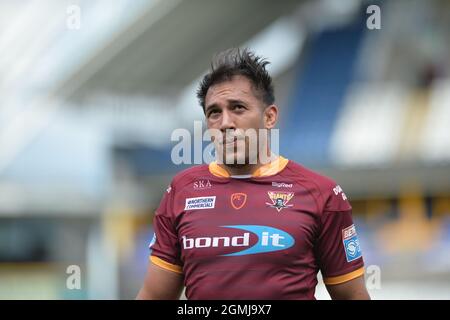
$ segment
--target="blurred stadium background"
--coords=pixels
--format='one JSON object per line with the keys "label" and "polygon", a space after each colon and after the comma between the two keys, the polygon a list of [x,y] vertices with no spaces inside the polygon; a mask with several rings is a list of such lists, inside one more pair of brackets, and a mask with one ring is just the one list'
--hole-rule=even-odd
{"label": "blurred stadium background", "polygon": [[[71,0],[21,1],[1,0],[0,8],[0,299],[133,299],[141,285],[148,260],[148,244],[152,234],[152,215],[171,177],[181,169],[170,162],[170,134],[174,128],[193,129],[193,121],[204,117],[195,97],[197,82],[207,69],[213,53],[232,46],[247,46],[272,62],[270,70],[276,81],[276,97],[281,109],[281,153],[337,180],[351,200],[367,266],[379,266],[382,282],[369,284],[371,296],[377,299],[450,299],[450,2],[446,0],[347,1],[177,0]],[[69,290],[66,286],[66,267],[77,264],[81,269],[81,290]],[[366,9],[371,3],[381,7],[381,30],[368,30]],[[323,285],[317,287],[317,299],[329,299]]]}

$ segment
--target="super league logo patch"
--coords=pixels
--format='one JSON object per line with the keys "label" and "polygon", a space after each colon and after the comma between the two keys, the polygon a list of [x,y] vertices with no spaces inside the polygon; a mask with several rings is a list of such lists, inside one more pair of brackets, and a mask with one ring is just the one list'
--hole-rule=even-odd
{"label": "super league logo patch", "polygon": [[265,204],[273,208],[277,209],[278,212],[285,208],[288,208],[293,206],[292,204],[288,204],[289,201],[293,198],[294,194],[293,192],[284,192],[272,191],[268,191],[268,195],[272,202],[272,203],[265,202],[267,203]]}
{"label": "super league logo patch", "polygon": [[354,224],[342,230],[342,235],[344,248],[346,256],[347,262],[350,262],[355,260],[361,257],[363,255],[362,254],[359,242]]}
{"label": "super league logo patch", "polygon": [[231,199],[230,199],[232,207],[237,210],[241,209],[245,204],[247,199],[247,194],[243,193],[234,193],[231,195]]}

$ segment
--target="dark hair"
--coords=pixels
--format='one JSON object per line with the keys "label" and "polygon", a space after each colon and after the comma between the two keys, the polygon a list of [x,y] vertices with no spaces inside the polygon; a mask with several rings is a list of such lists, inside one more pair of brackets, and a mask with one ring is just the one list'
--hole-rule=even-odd
{"label": "dark hair", "polygon": [[215,55],[211,63],[211,71],[204,76],[197,91],[197,97],[204,111],[205,111],[205,98],[208,90],[212,85],[229,80],[234,76],[241,75],[247,77],[252,83],[254,88],[260,96],[261,100],[267,105],[274,104],[274,90],[271,77],[265,67],[270,63],[247,49],[241,50],[237,48],[230,48]]}

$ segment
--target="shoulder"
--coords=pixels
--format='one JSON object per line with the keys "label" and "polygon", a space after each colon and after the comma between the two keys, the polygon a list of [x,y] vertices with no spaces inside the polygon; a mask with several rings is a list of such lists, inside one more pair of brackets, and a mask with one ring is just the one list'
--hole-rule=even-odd
{"label": "shoulder", "polygon": [[190,183],[195,182],[195,180],[207,175],[208,175],[209,172],[208,165],[198,165],[186,169],[179,172],[173,177],[170,187],[172,188],[179,189],[183,188],[186,185]]}
{"label": "shoulder", "polygon": [[191,167],[177,173],[173,178],[171,182],[165,191],[160,203],[160,205],[156,211],[156,216],[164,216],[169,217],[173,215],[173,213],[178,211],[184,203],[182,199],[188,186],[194,187],[194,183],[199,179],[205,175],[208,171],[208,165],[200,165],[198,166]]}
{"label": "shoulder", "polygon": [[293,180],[303,185],[316,199],[320,208],[319,211],[347,211],[352,209],[346,195],[340,185],[333,179],[329,177],[310,169],[291,160],[290,161],[286,169],[286,174],[290,175]]}

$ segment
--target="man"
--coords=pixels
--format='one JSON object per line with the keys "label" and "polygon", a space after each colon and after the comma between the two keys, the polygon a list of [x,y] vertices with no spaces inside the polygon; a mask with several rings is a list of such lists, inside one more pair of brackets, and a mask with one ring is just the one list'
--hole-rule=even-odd
{"label": "man", "polygon": [[[144,284],[138,295],[137,299],[178,299],[184,284],[187,299],[314,299],[318,271],[321,271],[328,291],[333,299],[370,299],[364,284],[364,267],[355,226],[352,221],[351,207],[340,187],[333,181],[270,151],[270,141],[267,135],[258,138],[261,149],[250,148],[248,137],[242,133],[251,129],[268,131],[275,127],[278,117],[278,109],[274,102],[272,80],[265,68],[267,62],[250,52],[231,49],[216,57],[211,72],[204,77],[197,94],[204,111],[208,128],[224,133],[223,138],[213,135],[217,156],[223,160],[190,168],[178,174],[173,180],[163,198],[154,218],[155,237],[152,242],[150,262]],[[267,161],[262,161],[264,152],[257,150],[267,150]],[[238,143],[243,141],[245,148],[237,148]]]}

